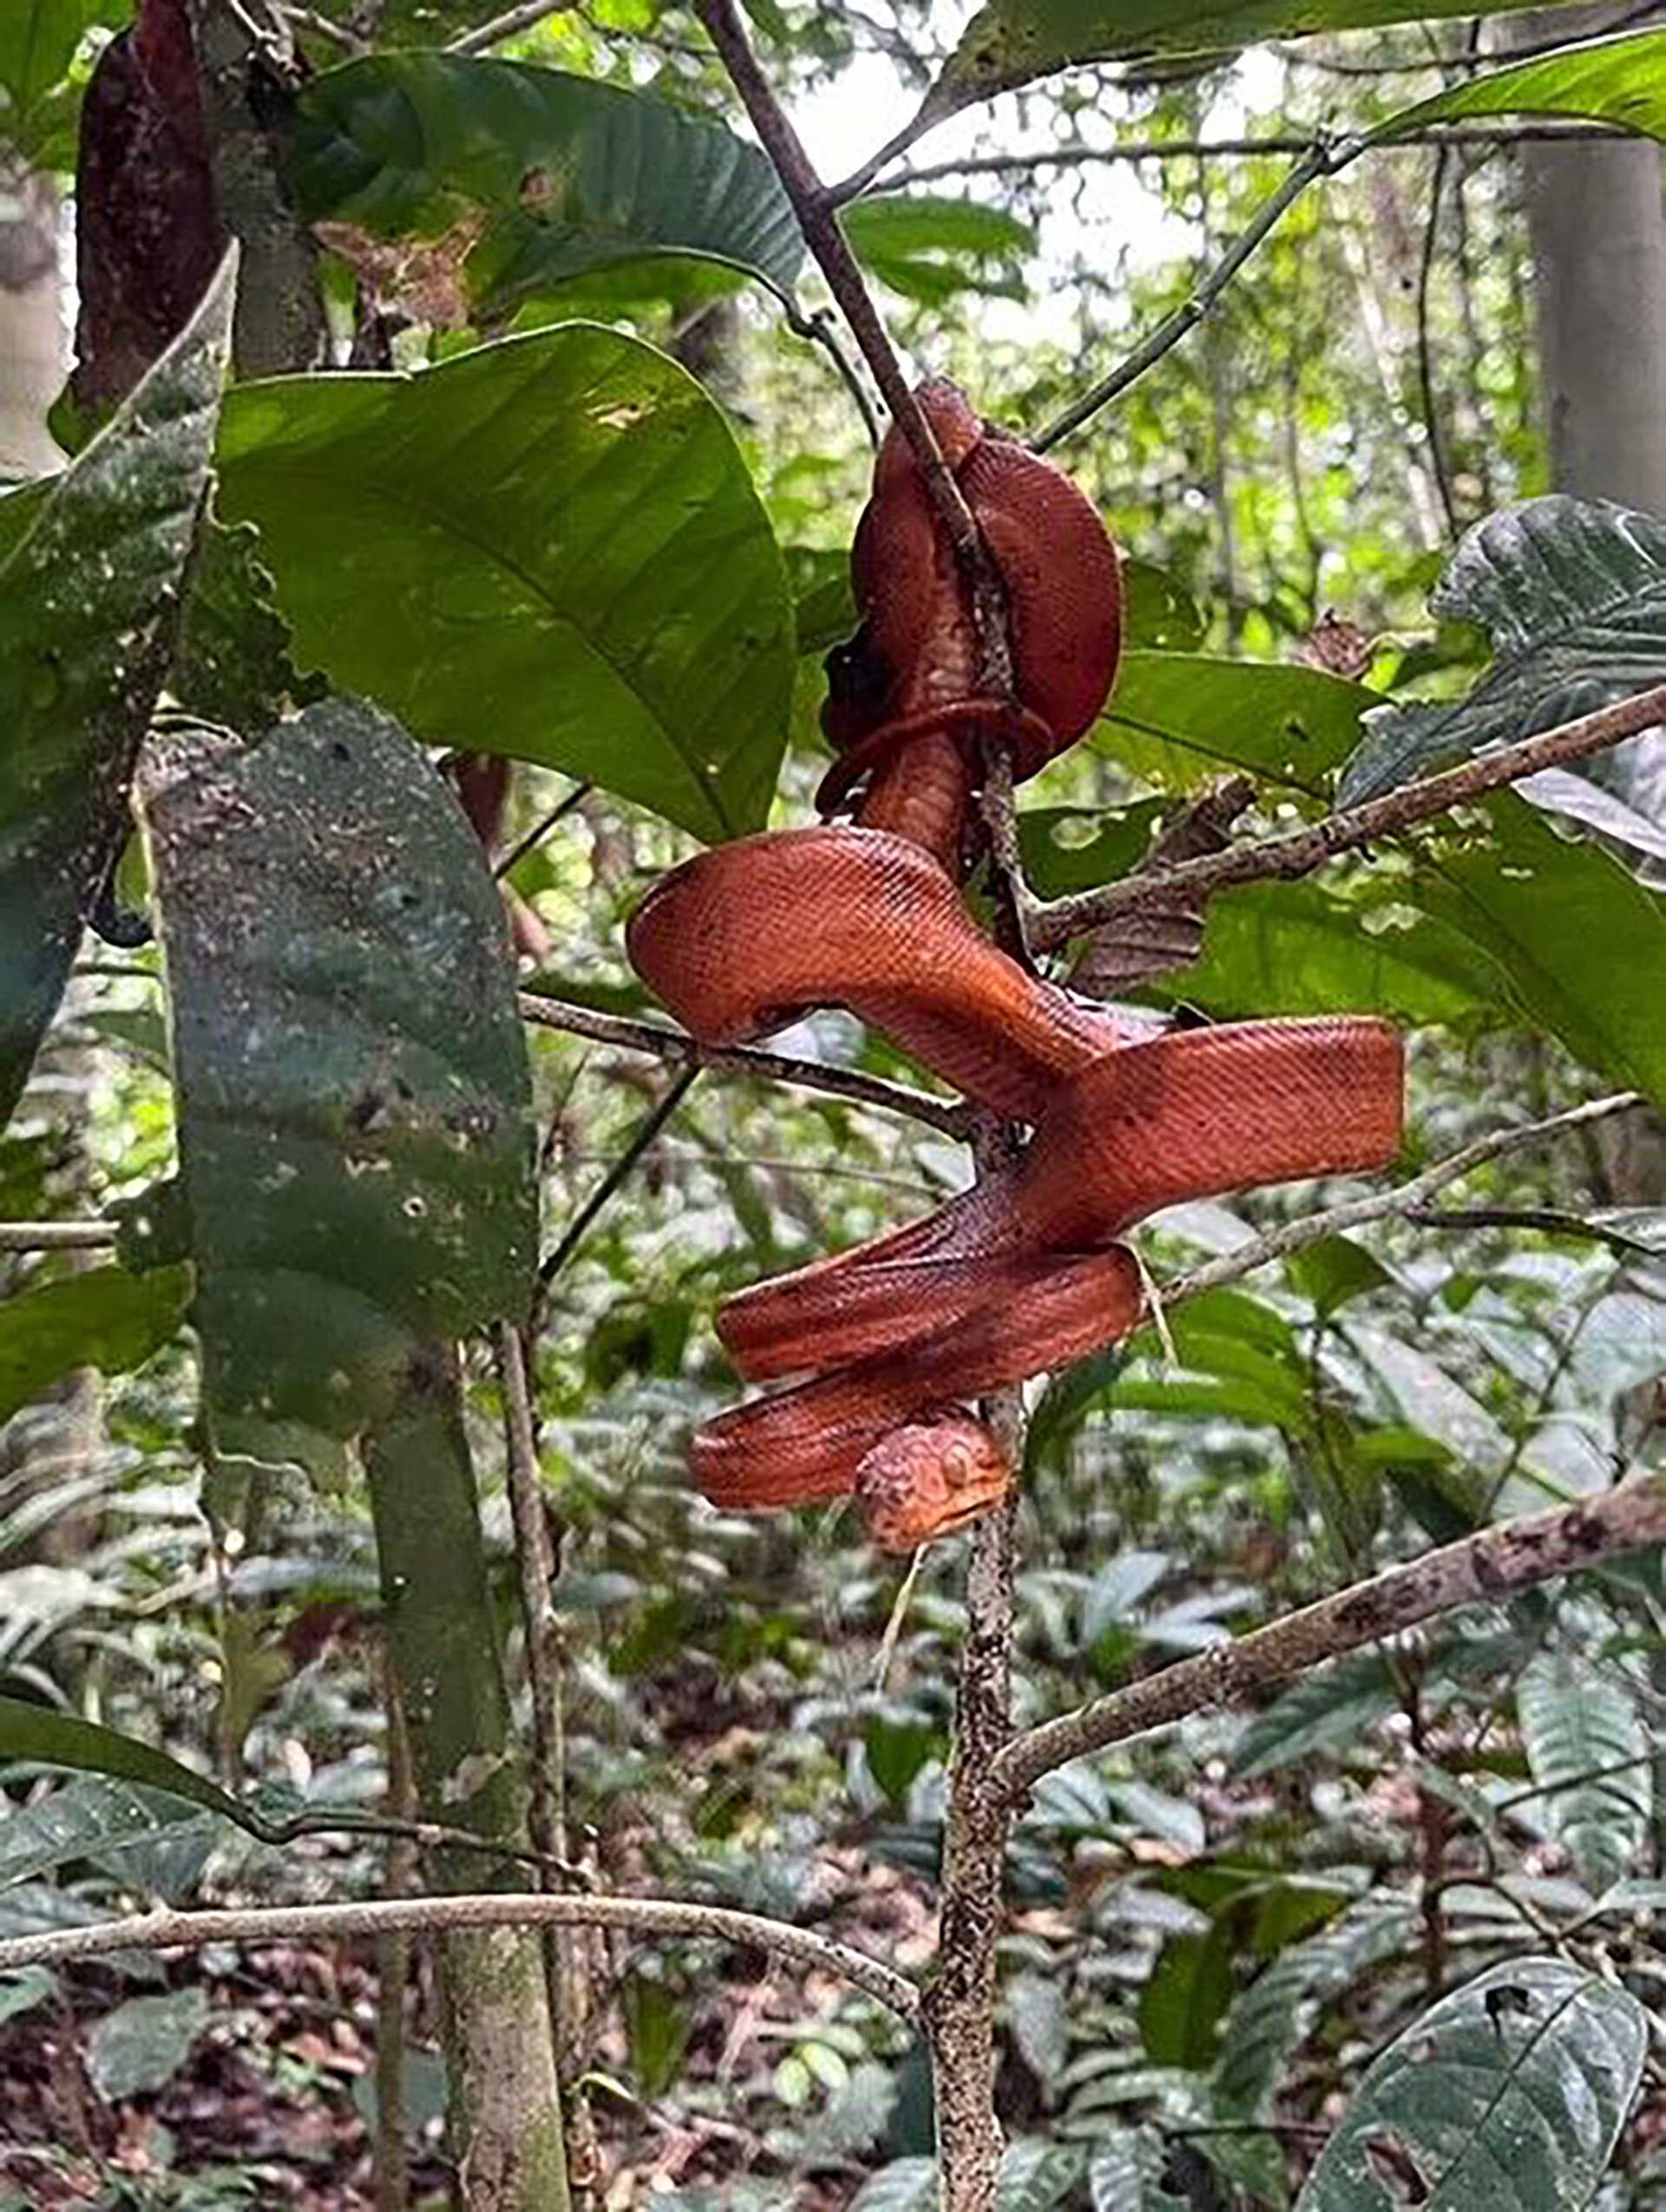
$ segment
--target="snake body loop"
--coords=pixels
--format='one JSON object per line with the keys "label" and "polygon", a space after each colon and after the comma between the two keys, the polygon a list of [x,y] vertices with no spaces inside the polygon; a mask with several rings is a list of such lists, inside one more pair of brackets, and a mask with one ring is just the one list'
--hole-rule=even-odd
{"label": "snake body loop", "polygon": [[697,1037],[715,1045],[755,1039],[815,1005],[845,1006],[981,1104],[1033,1130],[1021,1158],[920,1221],[739,1294],[719,1310],[718,1333],[748,1380],[803,1379],[710,1421],[692,1438],[690,1463],[703,1491],[725,1507],[783,1507],[856,1490],[873,1540],[901,1550],[963,1525],[1006,1495],[1013,1476],[993,1436],[960,1403],[1112,1344],[1138,1325],[1144,1297],[1137,1263],[1118,1236],[1161,1207],[1266,1183],[1385,1165],[1399,1147],[1403,1079],[1398,1033],[1372,1018],[1260,1022],[1141,1037],[1017,964],[981,933],[960,893],[984,741],[999,736],[1022,778],[1081,735],[1108,695],[1120,650],[1121,592],[1116,553],[1090,504],[1051,466],[988,430],[953,387],[928,383],[918,396],[1004,584],[1016,698],[984,694],[969,592],[901,435],[886,438],[852,554],[861,630],[831,657],[824,728],[838,755],[818,797],[824,812],[855,805],[856,822],[756,835],[711,850],[662,879],[631,920],[627,944],[636,969]]}

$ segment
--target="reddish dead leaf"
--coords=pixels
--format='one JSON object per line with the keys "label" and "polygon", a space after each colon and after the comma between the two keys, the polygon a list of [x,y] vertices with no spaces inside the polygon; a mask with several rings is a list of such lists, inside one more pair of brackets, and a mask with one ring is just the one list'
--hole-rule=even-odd
{"label": "reddish dead leaf", "polygon": [[1373,640],[1368,633],[1328,608],[1314,629],[1297,648],[1295,657],[1298,662],[1350,681],[1361,679],[1373,657]]}
{"label": "reddish dead leaf", "polygon": [[[1088,996],[1113,998],[1146,978],[1191,964],[1203,951],[1204,902],[1190,893],[1176,892],[1118,915],[1090,938],[1069,978],[1072,988]],[[1233,825],[1252,800],[1255,789],[1248,777],[1232,777],[1212,788],[1158,835],[1139,873],[1152,874],[1224,847]]]}
{"label": "reddish dead leaf", "polygon": [[81,115],[76,187],[77,265],[80,302],[72,396],[82,407],[99,408],[121,399],[182,328],[199,303],[225,250],[226,236],[218,215],[186,0],[142,0],[132,28],[117,35],[101,55],[85,93]]}
{"label": "reddish dead leaf", "polygon": [[480,236],[482,223],[476,217],[461,219],[436,239],[381,239],[357,225],[331,220],[314,224],[312,236],[351,268],[373,313],[397,317],[440,330],[465,328],[472,315],[464,272],[465,259]]}

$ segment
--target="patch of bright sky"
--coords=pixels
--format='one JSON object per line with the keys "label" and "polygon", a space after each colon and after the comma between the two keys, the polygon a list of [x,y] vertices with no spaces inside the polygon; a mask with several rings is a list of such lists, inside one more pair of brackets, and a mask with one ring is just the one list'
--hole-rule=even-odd
{"label": "patch of bright sky", "polygon": [[[1033,268],[1032,296],[1024,303],[995,298],[985,302],[981,324],[993,341],[1070,340],[1077,327],[1077,299],[1064,272],[1078,256],[1124,252],[1130,269],[1146,270],[1199,247],[1194,228],[1164,206],[1133,164],[1092,165],[1058,194],[1042,224],[1040,257]],[[793,118],[821,174],[831,180],[849,174],[906,123],[918,103],[888,57],[865,51],[833,82],[797,105]],[[1056,143],[1045,101],[1030,101],[1031,121],[1025,126],[1017,98],[1011,95],[964,111],[935,129],[907,159],[927,164],[977,153],[1040,152]],[[1276,106],[1283,90],[1283,66],[1274,55],[1252,49],[1222,80],[1204,122],[1207,135],[1234,136],[1253,130],[1256,118]],[[930,17],[935,43],[950,48],[974,9],[956,0],[941,0]],[[975,197],[989,190],[991,179],[943,180],[929,188],[942,193]],[[1083,137],[1114,143],[1120,118],[1107,114],[1098,134],[1086,116],[1077,119]]]}

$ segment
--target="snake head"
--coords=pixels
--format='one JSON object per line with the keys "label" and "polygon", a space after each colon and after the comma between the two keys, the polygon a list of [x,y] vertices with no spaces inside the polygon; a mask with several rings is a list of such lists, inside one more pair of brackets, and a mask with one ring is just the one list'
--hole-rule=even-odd
{"label": "snake head", "polygon": [[988,1428],[959,1409],[948,1409],[939,1415],[894,1430],[868,1452],[856,1471],[855,1493],[869,1539],[884,1551],[902,1553],[962,1528],[998,1505],[1010,1493],[1013,1466]]}

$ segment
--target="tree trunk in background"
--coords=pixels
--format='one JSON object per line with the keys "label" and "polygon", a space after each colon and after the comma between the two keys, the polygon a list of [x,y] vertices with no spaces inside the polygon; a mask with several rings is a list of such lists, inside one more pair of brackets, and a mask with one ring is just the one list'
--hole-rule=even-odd
{"label": "tree trunk in background", "polygon": [[50,180],[30,171],[20,160],[0,148],[0,485],[52,472],[66,459],[47,427],[46,414],[62,385],[67,363],[65,333],[62,317],[57,196]]}
{"label": "tree trunk in background", "polygon": [[[1524,144],[1518,154],[1535,272],[1542,383],[1555,488],[1585,499],[1610,499],[1666,517],[1666,214],[1659,148],[1647,140],[1630,143]],[[1654,1114],[1642,1113],[1603,1126],[1598,1142],[1614,1199],[1620,1203],[1658,1203],[1666,1194],[1666,1125]],[[1629,6],[1594,5],[1541,10],[1511,24],[1510,37],[1518,44],[1598,36],[1635,10]],[[1666,746],[1666,739],[1655,732],[1631,742],[1622,754]]]}

